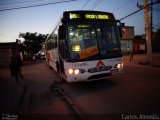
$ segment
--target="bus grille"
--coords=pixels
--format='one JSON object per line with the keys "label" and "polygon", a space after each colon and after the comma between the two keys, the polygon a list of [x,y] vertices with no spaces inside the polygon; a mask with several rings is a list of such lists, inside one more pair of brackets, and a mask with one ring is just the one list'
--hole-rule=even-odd
{"label": "bus grille", "polygon": [[106,66],[102,67],[97,67],[89,69],[88,70],[89,73],[99,72],[104,71],[110,70],[112,67],[113,66]]}
{"label": "bus grille", "polygon": [[88,80],[97,79],[106,78],[112,75],[110,73],[106,73],[104,74],[93,75],[88,78]]}

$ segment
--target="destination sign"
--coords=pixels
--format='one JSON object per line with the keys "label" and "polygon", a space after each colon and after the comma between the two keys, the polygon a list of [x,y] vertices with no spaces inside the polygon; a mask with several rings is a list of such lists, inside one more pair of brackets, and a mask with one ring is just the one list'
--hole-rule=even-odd
{"label": "destination sign", "polygon": [[70,19],[75,19],[80,18],[79,15],[80,14],[70,13]]}
{"label": "destination sign", "polygon": [[74,13],[70,13],[69,16],[70,19],[94,19],[101,20],[105,20],[109,19],[109,15],[105,14],[82,14]]}
{"label": "destination sign", "polygon": [[107,15],[100,15],[90,14],[86,14],[85,17],[87,19],[109,19],[109,16]]}

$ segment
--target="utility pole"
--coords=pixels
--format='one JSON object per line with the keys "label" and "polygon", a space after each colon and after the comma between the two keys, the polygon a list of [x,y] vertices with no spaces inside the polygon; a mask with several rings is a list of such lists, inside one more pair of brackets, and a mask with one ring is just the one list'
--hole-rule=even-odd
{"label": "utility pole", "polygon": [[148,5],[148,0],[144,0],[144,11],[145,23],[146,33],[146,37],[147,51],[148,62],[151,63],[152,63],[152,52],[151,37],[151,25],[149,20]]}
{"label": "utility pole", "polygon": [[151,9],[150,7],[151,11],[150,16],[150,20],[151,32],[151,41],[153,41],[153,0],[151,0]]}

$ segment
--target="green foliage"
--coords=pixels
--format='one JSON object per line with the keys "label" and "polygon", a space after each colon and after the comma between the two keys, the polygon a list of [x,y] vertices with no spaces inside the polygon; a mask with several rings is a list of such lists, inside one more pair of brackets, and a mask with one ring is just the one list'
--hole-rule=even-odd
{"label": "green foliage", "polygon": [[19,36],[20,38],[24,38],[24,40],[20,46],[20,49],[24,51],[33,53],[34,54],[38,52],[38,51],[42,49],[42,46],[46,39],[48,35],[49,34],[37,34],[36,32],[34,33],[27,32],[25,33],[20,33]]}

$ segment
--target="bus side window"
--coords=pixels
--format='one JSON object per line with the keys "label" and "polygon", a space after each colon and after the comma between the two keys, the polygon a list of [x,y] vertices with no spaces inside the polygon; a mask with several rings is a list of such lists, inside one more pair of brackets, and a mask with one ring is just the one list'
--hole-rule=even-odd
{"label": "bus side window", "polygon": [[64,25],[61,25],[60,27],[59,25],[58,34],[59,39],[65,39],[66,35],[66,33],[65,35],[66,31]]}
{"label": "bus side window", "polygon": [[58,34],[59,41],[58,39],[59,45],[59,49],[61,57],[64,58],[66,57],[65,44],[66,32],[65,27],[66,26],[62,25],[60,27],[59,25]]}

